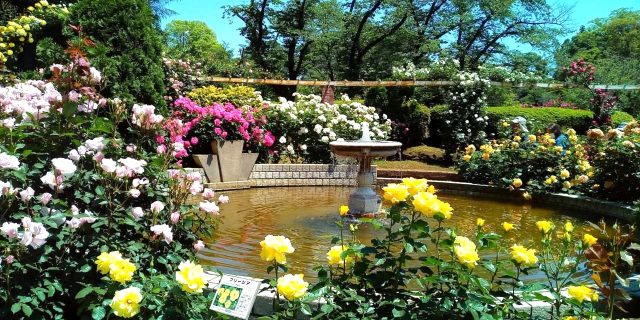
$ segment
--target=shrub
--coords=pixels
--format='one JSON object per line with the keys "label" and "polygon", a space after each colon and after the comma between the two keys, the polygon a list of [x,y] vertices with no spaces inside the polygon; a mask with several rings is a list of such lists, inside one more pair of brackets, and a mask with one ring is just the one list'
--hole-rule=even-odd
{"label": "shrub", "polygon": [[413,147],[407,149],[403,151],[403,155],[406,159],[413,160],[418,160],[424,162],[429,162],[442,163],[447,161],[446,153],[443,149],[432,147],[425,145]]}
{"label": "shrub", "polygon": [[[211,236],[219,208],[214,201],[203,200],[199,205],[185,202],[190,195],[200,195],[211,200],[211,192],[203,192],[200,175],[175,169],[170,156],[156,152],[155,136],[164,136],[161,116],[154,114],[153,106],[147,106],[144,117],[129,116],[126,105],[116,99],[108,101],[100,97],[95,88],[100,81],[100,73],[91,67],[85,58],[76,58],[71,65],[52,65],[52,81],[30,81],[0,88],[1,94],[8,98],[0,102],[0,195],[0,235],[2,288],[0,292],[0,318],[59,319],[91,318],[100,319],[116,316],[139,316],[144,319],[201,319],[210,317],[202,268],[187,261],[195,260],[195,252],[203,247],[200,236]],[[175,274],[186,272],[191,269],[189,279],[193,286],[187,287]],[[127,128],[125,136],[117,127]],[[83,93],[72,93],[73,88]]]}
{"label": "shrub", "polygon": [[584,133],[590,127],[593,116],[592,112],[585,110],[578,110],[553,107],[530,108],[514,107],[488,107],[487,112],[489,117],[489,121],[492,127],[490,132],[497,132],[497,127],[504,121],[509,121],[518,116],[524,117],[527,121],[527,127],[532,132],[543,132],[550,125],[556,123],[565,128],[573,128],[580,133]]}
{"label": "shrub", "polygon": [[156,20],[147,0],[107,0],[103,1],[81,0],[72,6],[70,19],[71,23],[81,26],[83,33],[97,43],[103,49],[95,52],[91,57],[97,68],[102,70],[107,86],[105,94],[133,100],[159,106],[165,106],[163,98],[164,88],[164,79],[161,54],[162,48],[162,39],[156,27]]}
{"label": "shrub", "polygon": [[635,118],[630,114],[626,112],[622,111],[614,111],[612,114],[612,119],[611,119],[613,126],[617,126],[624,122],[625,123],[629,123],[635,120]]}
{"label": "shrub", "polygon": [[165,78],[165,86],[166,94],[164,98],[167,102],[171,102],[187,95],[187,93],[203,84],[199,78],[203,76],[202,65],[199,63],[192,63],[188,61],[167,58],[163,58],[163,67]]}
{"label": "shrub", "polygon": [[212,86],[204,86],[206,87],[197,88],[188,93],[188,97],[201,106],[209,106],[215,103],[231,103],[237,106],[243,106],[262,107],[262,98],[261,94],[250,87],[244,86],[231,86],[223,88]]}

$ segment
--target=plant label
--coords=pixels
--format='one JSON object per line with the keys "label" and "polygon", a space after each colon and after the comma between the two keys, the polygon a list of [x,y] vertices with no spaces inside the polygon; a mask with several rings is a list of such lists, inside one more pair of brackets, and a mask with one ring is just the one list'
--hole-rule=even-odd
{"label": "plant label", "polygon": [[230,316],[242,319],[248,319],[253,307],[261,282],[254,279],[232,275],[223,275],[211,305],[210,309]]}

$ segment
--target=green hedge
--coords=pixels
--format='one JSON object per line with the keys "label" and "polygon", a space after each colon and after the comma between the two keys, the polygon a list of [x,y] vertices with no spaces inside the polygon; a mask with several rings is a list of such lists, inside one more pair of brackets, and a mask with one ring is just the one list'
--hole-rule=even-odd
{"label": "green hedge", "polygon": [[635,120],[633,116],[630,114],[626,112],[622,111],[617,111],[612,114],[612,124],[616,126],[624,122],[628,123]]}
{"label": "green hedge", "polygon": [[496,128],[502,121],[512,119],[516,117],[521,116],[527,119],[527,126],[529,130],[534,132],[539,131],[543,131],[551,124],[557,123],[563,128],[573,128],[579,132],[585,132],[590,127],[593,116],[593,112],[586,110],[570,109],[553,107],[527,108],[517,107],[488,107],[487,112],[489,119],[489,124]]}

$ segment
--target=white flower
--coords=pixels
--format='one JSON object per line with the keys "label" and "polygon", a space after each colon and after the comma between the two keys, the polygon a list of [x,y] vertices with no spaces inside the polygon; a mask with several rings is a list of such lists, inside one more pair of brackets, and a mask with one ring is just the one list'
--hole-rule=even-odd
{"label": "white flower", "polygon": [[229,201],[229,197],[225,195],[220,195],[218,199],[219,203],[224,204],[228,203]]}
{"label": "white flower", "polygon": [[21,200],[26,203],[30,201],[33,197],[35,194],[35,190],[30,187],[27,188],[27,189],[20,191],[19,195],[20,195]]}
{"label": "white flower", "polygon": [[195,195],[203,191],[203,186],[200,181],[194,181],[189,188],[190,193],[193,195]]}
{"label": "white flower", "polygon": [[212,189],[208,188],[204,188],[202,193],[202,197],[207,200],[213,199],[214,195],[215,197],[215,193]]}
{"label": "white flower", "polygon": [[[21,237],[21,243],[26,246],[30,246],[34,249],[37,249],[43,245],[48,237],[49,233],[46,229],[41,223],[37,223],[29,221],[25,227],[25,230]],[[25,224],[23,220],[23,225]]]}
{"label": "white flower", "polygon": [[294,148],[292,144],[289,144],[287,147],[287,151],[291,154],[295,154],[295,152]]}
{"label": "white flower", "polygon": [[40,179],[43,184],[48,185],[51,189],[55,189],[55,188],[57,185],[56,178],[52,172],[48,172],[44,175],[46,176],[41,177]]}
{"label": "white flower", "polygon": [[134,218],[138,219],[144,216],[144,210],[140,207],[134,207],[132,210],[132,214]]}
{"label": "white flower", "polygon": [[56,171],[57,170],[61,174],[65,176],[71,175],[75,172],[77,168],[75,164],[70,160],[65,158],[54,158],[56,159],[52,159],[52,163]]}
{"label": "white flower", "polygon": [[117,163],[113,160],[109,158],[105,158],[100,162],[100,166],[105,172],[109,173],[113,173],[116,171]]}
{"label": "white flower", "polygon": [[128,157],[123,159],[119,159],[118,162],[125,166],[127,170],[137,174],[141,174],[144,173],[144,168],[147,164],[147,162],[143,160],[138,160]]}
{"label": "white flower", "polygon": [[129,195],[134,198],[138,198],[141,194],[140,190],[136,189],[130,189],[129,191]]}
{"label": "white flower", "polygon": [[[104,139],[103,137],[99,137],[97,138],[96,138],[85,141],[84,145],[88,151],[91,151],[98,152],[103,150],[105,146]],[[83,154],[80,152],[79,150],[80,154]]]}
{"label": "white flower", "polygon": [[150,207],[151,211],[157,213],[163,210],[165,206],[163,202],[159,201],[156,201],[152,203]]}
{"label": "white flower", "polygon": [[70,151],[68,157],[69,159],[76,162],[80,160],[81,156],[80,155],[76,149],[74,149]]}
{"label": "white flower", "polygon": [[217,215],[219,214],[219,207],[213,202],[208,201],[204,201],[199,203],[199,208],[205,212]]}
{"label": "white flower", "polygon": [[156,225],[151,227],[150,230],[157,236],[162,235],[166,243],[169,244],[173,241],[173,234],[170,226],[166,225],[167,224],[163,224],[161,225]]}
{"label": "white flower", "polygon": [[302,151],[306,151],[307,149],[307,145],[306,144],[302,144],[300,147],[300,148]]}
{"label": "white flower", "polygon": [[327,136],[322,136],[321,139],[322,142],[327,143],[329,142],[329,137]]}
{"label": "white flower", "polygon": [[0,153],[0,169],[19,169],[20,163],[17,157],[8,154],[4,152]]}
{"label": "white flower", "polygon": [[322,125],[318,124],[317,123],[314,127],[314,131],[319,134],[321,133],[323,128]]}
{"label": "white flower", "polygon": [[285,141],[287,141],[285,136],[281,136],[279,139],[279,143],[283,144],[287,142]]}
{"label": "white flower", "polygon": [[1,231],[9,238],[16,238],[18,234],[18,229],[20,225],[18,223],[8,222],[4,222],[0,228],[0,232]]}
{"label": "white flower", "polygon": [[2,126],[9,129],[13,128],[15,125],[15,118],[10,117],[2,120]]}

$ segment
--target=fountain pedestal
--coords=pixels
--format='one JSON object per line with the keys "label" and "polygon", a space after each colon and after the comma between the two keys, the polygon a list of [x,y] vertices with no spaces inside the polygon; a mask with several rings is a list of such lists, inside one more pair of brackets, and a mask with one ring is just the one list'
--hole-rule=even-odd
{"label": "fountain pedestal", "polygon": [[349,204],[349,213],[354,215],[373,214],[377,213],[379,209],[380,199],[373,187],[373,173],[371,169],[371,163],[373,158],[386,157],[394,155],[400,151],[401,143],[392,141],[369,141],[362,139],[357,141],[342,141],[331,142],[330,145],[332,152],[337,155],[357,158],[359,163],[359,169],[357,179],[358,186],[355,192],[350,195]]}

